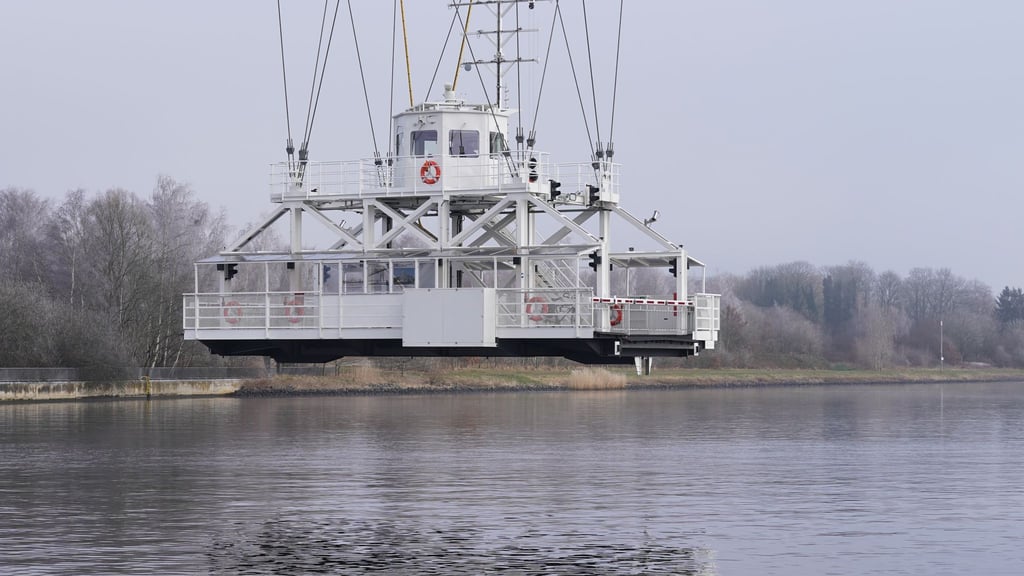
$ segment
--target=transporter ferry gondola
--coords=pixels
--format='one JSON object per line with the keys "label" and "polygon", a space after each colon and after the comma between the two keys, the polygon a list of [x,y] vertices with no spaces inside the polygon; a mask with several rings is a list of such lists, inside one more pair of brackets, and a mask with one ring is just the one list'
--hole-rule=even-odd
{"label": "transporter ferry gondola", "polygon": [[[719,295],[689,290],[689,272],[704,265],[619,204],[629,193],[627,173],[614,160],[613,144],[597,142],[583,161],[564,163],[535,148],[535,128],[525,133],[519,112],[502,102],[504,77],[535,61],[508,53],[525,29],[518,24],[521,11],[547,8],[554,28],[562,16],[557,2],[479,1],[452,2],[453,28],[462,35],[457,65],[483,95],[469,102],[448,84],[437,98],[413,105],[392,115],[386,152],[375,150],[371,158],[343,161],[308,160],[308,126],[297,155],[289,133],[286,161],[271,166],[269,197],[274,206],[270,215],[215,256],[196,263],[194,288],[184,296],[184,333],[220,355],[265,355],[282,362],[326,362],[346,356],[560,356],[583,363],[633,363],[635,358],[686,357],[715,347],[719,326]],[[613,293],[612,272],[654,268],[671,279],[671,290],[661,294]],[[279,222],[288,224],[287,249],[263,250],[259,238]],[[631,244],[647,243],[647,247],[629,248],[617,244],[613,228],[632,228]],[[487,30],[471,31],[468,18],[482,12],[494,19]],[[494,52],[485,59],[476,59],[484,44]],[[487,87],[481,71],[492,71],[494,83]],[[321,47],[329,51],[331,42],[321,37]]]}

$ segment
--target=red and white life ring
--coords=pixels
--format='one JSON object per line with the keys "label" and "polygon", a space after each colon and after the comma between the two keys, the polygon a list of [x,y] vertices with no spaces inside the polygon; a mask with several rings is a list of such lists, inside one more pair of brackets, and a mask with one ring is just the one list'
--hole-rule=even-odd
{"label": "red and white life ring", "polygon": [[239,302],[233,300],[226,303],[223,308],[223,314],[227,323],[231,324],[238,324],[243,314],[243,310]]}
{"label": "red and white life ring", "polygon": [[623,318],[623,310],[621,305],[617,304],[613,304],[610,308],[612,315],[610,321],[610,326],[617,326],[622,322]]}
{"label": "red and white life ring", "polygon": [[284,303],[286,307],[285,312],[288,322],[295,324],[301,322],[303,314],[305,314],[304,299],[303,295],[299,294],[294,296],[294,298],[286,299]]}
{"label": "red and white life ring", "polygon": [[437,183],[441,177],[441,169],[435,160],[426,160],[422,166],[420,172],[420,177],[425,184],[431,185]]}
{"label": "red and white life ring", "polygon": [[541,321],[548,312],[548,305],[545,299],[541,296],[532,296],[527,302],[526,308],[525,310],[528,317],[531,321],[537,322]]}

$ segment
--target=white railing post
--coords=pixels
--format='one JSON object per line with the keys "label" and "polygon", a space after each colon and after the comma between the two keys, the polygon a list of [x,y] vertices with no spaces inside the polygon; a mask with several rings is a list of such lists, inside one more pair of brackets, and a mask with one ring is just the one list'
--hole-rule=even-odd
{"label": "white railing post", "polygon": [[574,325],[577,336],[579,336],[582,328],[581,323],[581,289],[577,288],[575,291],[574,321]]}

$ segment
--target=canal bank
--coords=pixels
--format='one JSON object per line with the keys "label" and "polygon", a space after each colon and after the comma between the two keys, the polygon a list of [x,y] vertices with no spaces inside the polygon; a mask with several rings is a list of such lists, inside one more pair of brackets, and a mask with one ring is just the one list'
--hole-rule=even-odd
{"label": "canal bank", "polygon": [[332,376],[310,376],[280,375],[270,378],[256,378],[244,380],[235,395],[241,396],[351,395],[448,393],[469,392],[585,390],[620,390],[758,387],[919,383],[1024,381],[1024,370],[991,368],[930,369],[926,368],[870,370],[831,369],[666,369],[649,376],[638,376],[630,370],[616,367],[579,367],[570,369],[470,368],[439,371],[425,370],[381,370],[370,367],[356,367]]}
{"label": "canal bank", "polygon": [[215,396],[233,395],[245,397],[323,395],[371,395],[515,391],[680,389],[915,383],[1024,381],[1024,370],[991,368],[854,370],[768,369],[672,369],[660,371],[650,376],[639,376],[622,368],[581,367],[570,369],[521,369],[493,367],[484,369],[424,370],[384,370],[366,366],[345,368],[333,375],[281,375],[265,378],[222,378],[101,381],[0,382],[0,401],[51,401],[116,398]]}
{"label": "canal bank", "polygon": [[233,394],[239,390],[245,380],[239,379],[176,380],[151,380],[143,378],[138,380],[103,382],[68,381],[64,382],[8,382],[0,383],[0,401],[50,401],[115,398],[212,396]]}

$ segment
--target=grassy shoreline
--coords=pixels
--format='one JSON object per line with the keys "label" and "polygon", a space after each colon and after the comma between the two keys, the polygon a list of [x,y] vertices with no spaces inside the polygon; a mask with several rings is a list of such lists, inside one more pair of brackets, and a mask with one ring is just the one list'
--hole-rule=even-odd
{"label": "grassy shoreline", "polygon": [[752,387],[769,386],[1014,381],[1024,382],[1024,370],[987,368],[852,370],[776,369],[674,369],[660,370],[649,376],[637,376],[632,368],[611,367],[563,369],[460,369],[441,372],[423,371],[391,371],[365,367],[356,367],[337,376],[282,376],[244,381],[234,396],[326,394],[405,394],[504,391],[613,390],[668,388]]}

